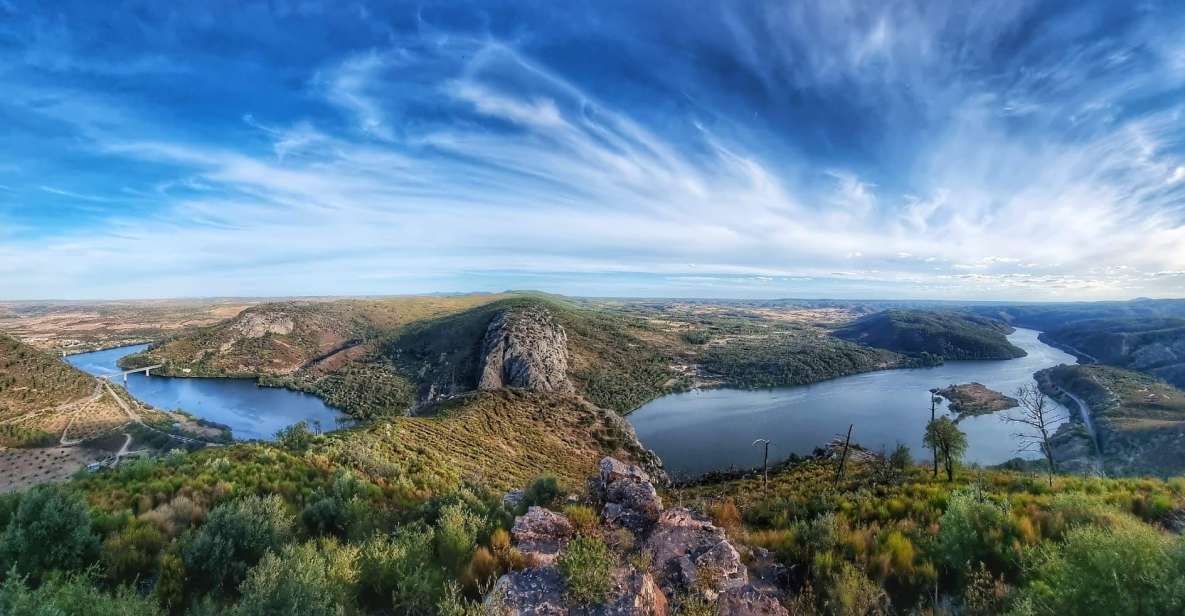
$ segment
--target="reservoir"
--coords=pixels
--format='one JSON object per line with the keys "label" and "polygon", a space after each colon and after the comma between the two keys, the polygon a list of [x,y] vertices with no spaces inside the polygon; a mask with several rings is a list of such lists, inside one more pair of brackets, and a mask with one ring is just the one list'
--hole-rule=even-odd
{"label": "reservoir", "polygon": [[[899,442],[911,447],[915,460],[933,459],[921,440],[930,415],[929,389],[976,381],[1013,398],[1019,386],[1034,383],[1033,373],[1051,366],[1076,363],[1076,358],[1038,340],[1038,331],[1019,328],[1007,338],[1029,354],[1024,358],[990,361],[952,361],[936,367],[882,371],[853,375],[810,385],[762,390],[710,389],[671,394],[648,403],[628,416],[644,446],[653,449],[662,459],[673,479],[689,479],[711,471],[760,466],[762,451],[751,444],[758,438],[770,439],[770,464],[793,454],[806,455],[848,430],[853,424],[852,441],[870,449],[891,451]],[[1015,435],[1023,426],[1003,422],[1001,415],[1018,413],[1019,408],[964,419],[957,425],[967,434],[968,446],[965,463],[998,464],[1014,457],[1039,458],[1039,452],[1018,452]],[[1060,415],[1069,416],[1068,411],[1050,399]],[[946,414],[945,401],[936,412]]]}
{"label": "reservoir", "polygon": [[[251,379],[147,377],[141,373],[128,375],[127,390],[138,399],[161,410],[182,410],[194,416],[228,426],[236,439],[274,439],[276,431],[302,420],[308,422],[311,428],[319,423],[323,431],[335,429],[340,421],[346,421],[347,417],[315,396],[285,389],[260,387]],[[83,371],[100,376],[121,372],[116,363],[122,357],[143,350],[148,345],[137,345],[68,356],[67,362]]]}

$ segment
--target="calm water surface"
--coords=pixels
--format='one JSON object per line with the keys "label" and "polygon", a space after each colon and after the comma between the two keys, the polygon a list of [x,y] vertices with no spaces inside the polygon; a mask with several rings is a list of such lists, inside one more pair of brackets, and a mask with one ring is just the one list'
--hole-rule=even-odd
{"label": "calm water surface", "polygon": [[[854,425],[852,439],[866,447],[891,449],[899,442],[910,446],[916,459],[930,458],[921,438],[930,415],[929,389],[976,381],[1009,396],[1020,386],[1034,383],[1032,373],[1051,366],[1077,363],[1074,357],[1037,340],[1038,331],[1017,328],[1008,340],[1029,353],[1025,358],[994,361],[960,361],[929,368],[882,371],[839,378],[812,385],[764,390],[712,389],[673,394],[652,401],[628,416],[643,444],[657,452],[673,477],[694,477],[710,471],[759,466],[762,452],[750,444],[757,438],[770,439],[770,461],[787,457],[790,453],[807,454]],[[1034,458],[1033,452],[1017,453],[1015,434],[1019,427],[1000,420],[1002,415],[1018,412],[1013,410],[964,419],[958,424],[968,437],[967,461],[993,465],[1017,456]],[[947,412],[944,404],[938,412]]]}
{"label": "calm water surface", "polygon": [[[170,410],[181,409],[195,416],[228,426],[236,439],[273,439],[277,431],[302,420],[312,423],[319,421],[324,431],[334,429],[346,416],[312,395],[283,389],[260,387],[251,379],[145,377],[142,373],[129,375],[127,386],[129,392],[138,399],[157,408]],[[78,368],[95,375],[118,373],[118,358],[143,350],[146,344],[68,356],[67,361]]]}

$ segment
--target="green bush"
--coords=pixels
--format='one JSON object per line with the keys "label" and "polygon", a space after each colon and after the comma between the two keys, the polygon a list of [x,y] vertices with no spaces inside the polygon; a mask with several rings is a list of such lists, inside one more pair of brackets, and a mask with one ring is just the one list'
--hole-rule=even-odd
{"label": "green bush", "polygon": [[567,584],[566,594],[572,601],[584,605],[593,605],[603,603],[612,587],[610,573],[614,563],[614,558],[608,547],[601,539],[594,537],[579,537],[571,541],[559,558],[558,564]]}
{"label": "green bush", "polygon": [[371,525],[366,522],[373,516],[373,507],[363,499],[367,491],[367,484],[350,473],[340,473],[330,487],[316,492],[312,503],[301,512],[301,522],[308,532],[315,535],[323,535],[328,534],[343,538],[353,535],[362,535],[361,530]]}
{"label": "green bush", "polygon": [[1017,555],[1012,548],[1012,541],[1015,533],[1007,505],[999,505],[979,494],[963,491],[956,491],[950,495],[946,511],[939,521],[938,548],[939,555],[949,574],[960,579],[966,572],[982,562],[992,571],[1015,572],[1019,564]]}
{"label": "green bush", "polygon": [[519,514],[525,513],[531,506],[549,507],[554,505],[563,494],[557,479],[553,476],[543,476],[533,480],[524,492],[523,497],[517,508]]}
{"label": "green bush", "polygon": [[78,495],[53,484],[36,487],[24,494],[0,540],[0,571],[8,572],[13,567],[18,574],[38,578],[53,570],[77,570],[91,563],[98,554],[99,541],[91,529],[91,521],[86,504]]}
{"label": "green bush", "polygon": [[210,512],[207,522],[190,541],[181,548],[186,571],[195,590],[219,593],[232,592],[244,581],[248,569],[258,563],[268,551],[277,551],[288,539],[292,530],[292,520],[282,500],[275,495],[264,498],[250,497],[221,505]]}
{"label": "green bush", "polygon": [[27,585],[25,579],[18,576],[10,576],[0,589],[0,614],[7,616],[158,616],[162,613],[151,599],[142,597],[127,587],[121,587],[111,594],[101,591],[87,575],[72,575],[65,577],[55,574],[34,590]]}
{"label": "green bush", "polygon": [[106,539],[103,544],[101,556],[108,578],[116,582],[132,582],[138,579],[144,579],[156,573],[159,554],[165,543],[165,538],[156,526],[141,521],[131,525]]}
{"label": "green bush", "polygon": [[315,435],[308,427],[307,422],[302,420],[292,425],[279,430],[276,434],[276,439],[282,446],[291,451],[301,453],[307,450],[312,443]]}
{"label": "green bush", "polygon": [[1041,614],[1082,614],[1091,613],[1115,615],[1178,614],[1185,613],[1185,541],[1148,526],[1129,521],[1110,528],[1082,526],[1071,529],[1061,543],[1042,545],[1025,564],[1032,580],[1023,592],[1020,611]]}
{"label": "green bush", "polygon": [[439,562],[455,573],[459,573],[470,558],[476,548],[478,531],[482,528],[482,520],[463,503],[458,502],[447,506],[442,510],[438,520],[435,537],[436,551]]}
{"label": "green bush", "polygon": [[873,616],[889,613],[889,602],[886,593],[879,585],[850,563],[843,561],[839,566],[837,573],[830,579],[826,594],[829,612],[838,616]]}
{"label": "green bush", "polygon": [[358,548],[340,545],[334,538],[320,541],[286,546],[279,554],[269,553],[249,572],[241,590],[242,597],[235,614],[239,616],[267,616],[281,614],[298,614],[310,616],[335,616],[352,610],[358,578]]}
{"label": "green bush", "polygon": [[358,562],[358,581],[360,600],[364,605],[373,609],[393,608],[398,613],[414,615],[431,614],[444,589],[445,574],[434,558],[434,530],[422,523],[414,523],[401,528],[391,535],[375,534],[361,546]]}

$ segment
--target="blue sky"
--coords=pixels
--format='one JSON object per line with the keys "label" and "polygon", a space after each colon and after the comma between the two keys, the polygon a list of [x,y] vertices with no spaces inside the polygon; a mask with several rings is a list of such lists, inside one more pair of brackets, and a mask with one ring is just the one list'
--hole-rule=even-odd
{"label": "blue sky", "polygon": [[575,295],[1003,299],[1091,299],[1185,295],[1185,6],[1178,2],[636,2],[120,2],[0,0],[0,299],[419,293],[533,288]]}

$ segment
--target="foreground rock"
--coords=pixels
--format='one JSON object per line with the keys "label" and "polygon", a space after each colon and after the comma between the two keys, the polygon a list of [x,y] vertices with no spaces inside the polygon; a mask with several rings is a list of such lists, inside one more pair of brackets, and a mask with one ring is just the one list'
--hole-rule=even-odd
{"label": "foreground rock", "polygon": [[486,608],[495,613],[510,615],[637,615],[664,616],[695,596],[712,603],[717,615],[789,615],[780,602],[775,582],[777,566],[765,552],[748,556],[762,568],[752,578],[737,548],[727,538],[725,531],[706,518],[684,508],[665,509],[651,478],[641,467],[604,457],[591,491],[602,507],[600,528],[585,533],[603,538],[623,552],[608,574],[610,591],[600,605],[578,605],[567,597],[567,582],[557,564],[563,557],[564,550],[573,536],[573,528],[566,516],[535,507],[516,519],[512,535],[517,549],[530,556],[528,568],[501,576],[486,599]]}
{"label": "foreground rock", "polygon": [[554,564],[559,553],[573,535],[572,525],[565,516],[537,506],[531,506],[525,515],[517,517],[510,533],[516,545],[529,562],[537,566]]}
{"label": "foreground rock", "polygon": [[573,393],[575,389],[567,377],[568,361],[567,335],[564,329],[547,310],[537,307],[504,310],[490,322],[482,342],[478,389],[489,390],[511,387],[543,392]]}

